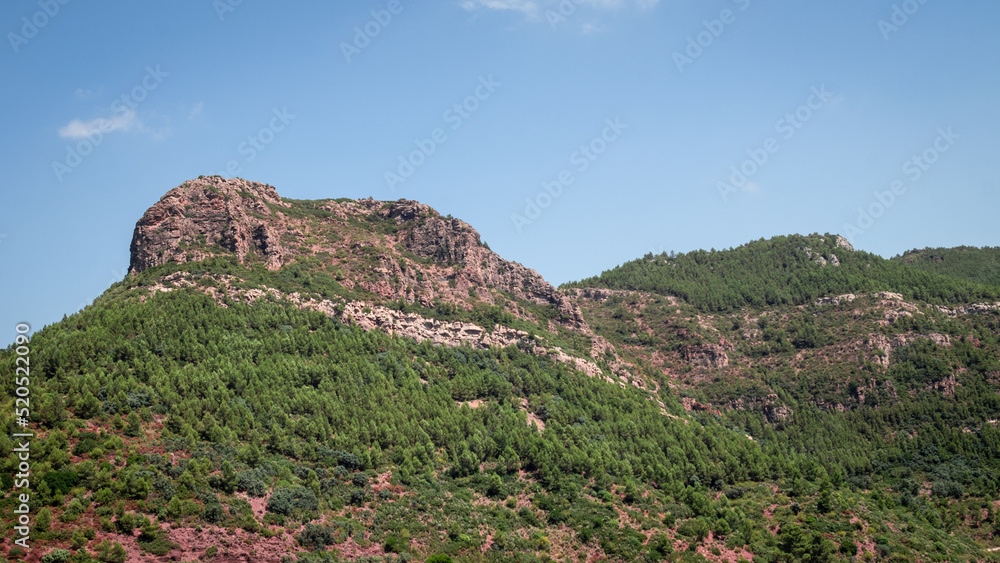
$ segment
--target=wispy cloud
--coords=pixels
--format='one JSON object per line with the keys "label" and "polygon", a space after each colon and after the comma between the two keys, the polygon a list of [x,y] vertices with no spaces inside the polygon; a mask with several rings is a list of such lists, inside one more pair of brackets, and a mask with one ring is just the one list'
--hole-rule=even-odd
{"label": "wispy cloud", "polygon": [[101,93],[91,89],[79,88],[74,92],[78,99],[85,100],[90,99],[95,97]]}
{"label": "wispy cloud", "polygon": [[[640,10],[647,10],[656,6],[660,0],[460,0],[460,6],[469,11],[476,11],[481,10],[519,12],[532,21],[544,21],[544,14],[549,11],[565,10],[568,3],[574,10],[579,7],[586,7],[604,10],[615,10],[630,7],[634,7]],[[581,28],[585,33],[595,31],[596,27],[592,23]]]}
{"label": "wispy cloud", "polygon": [[59,130],[60,138],[83,139],[99,133],[105,134],[117,131],[127,131],[138,125],[141,126],[134,110],[129,110],[107,118],[101,117],[85,121],[78,119],[73,120]]}
{"label": "wispy cloud", "polygon": [[534,0],[463,0],[460,5],[465,9],[471,11],[479,9],[485,9],[499,11],[509,11],[520,12],[531,18],[537,18],[540,10],[539,3]]}

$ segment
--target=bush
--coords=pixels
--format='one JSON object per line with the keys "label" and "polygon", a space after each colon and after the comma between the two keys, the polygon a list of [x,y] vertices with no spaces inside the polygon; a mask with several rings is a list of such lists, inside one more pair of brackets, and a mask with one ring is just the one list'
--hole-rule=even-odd
{"label": "bush", "polygon": [[742,498],[745,493],[744,489],[739,487],[735,487],[725,491],[725,496],[730,500],[736,500]]}
{"label": "bush", "polygon": [[848,556],[852,556],[857,555],[858,547],[854,541],[847,539],[840,543],[839,549],[840,553]]}
{"label": "bush", "polygon": [[224,520],[226,516],[225,512],[220,503],[215,503],[207,504],[204,508],[201,516],[204,521],[215,524]]}
{"label": "bush", "polygon": [[301,486],[297,487],[286,487],[276,489],[272,495],[268,500],[266,508],[269,512],[285,515],[291,515],[294,511],[299,510],[305,511],[307,510],[314,511],[318,509],[318,500],[314,492],[310,489]]}
{"label": "bush", "polygon": [[709,526],[705,521],[705,520],[699,517],[699,518],[688,519],[679,527],[677,531],[680,535],[691,538],[694,538],[699,541],[705,538],[709,532]]}
{"label": "bush", "polygon": [[42,479],[54,494],[66,494],[79,483],[79,476],[77,472],[72,470],[64,470],[62,471],[52,471],[45,474]]}
{"label": "bush", "polygon": [[409,549],[409,542],[397,536],[391,536],[386,539],[383,545],[384,550],[388,553],[402,553]]}
{"label": "bush", "polygon": [[51,510],[47,507],[43,507],[39,512],[36,518],[35,524],[35,528],[38,532],[43,533],[47,532],[51,526],[52,518]]}
{"label": "bush", "polygon": [[98,437],[95,433],[89,432],[80,432],[80,439],[74,447],[73,450],[73,454],[77,456],[83,456],[91,452],[99,446]]}
{"label": "bush", "polygon": [[260,472],[256,470],[243,472],[238,474],[236,486],[238,490],[245,492],[250,496],[260,498],[266,494],[267,486]]}
{"label": "bush", "polygon": [[55,549],[42,557],[41,562],[44,563],[62,563],[68,561],[71,556],[70,551],[63,549]]}
{"label": "bush", "polygon": [[935,497],[944,497],[961,498],[964,493],[964,487],[959,483],[947,479],[943,480],[934,481],[932,487],[932,492]]}
{"label": "bush", "polygon": [[104,563],[125,563],[127,557],[127,553],[123,547],[117,542],[110,542],[105,540],[98,546],[97,559]]}
{"label": "bush", "polygon": [[327,526],[308,524],[298,538],[299,544],[308,549],[315,550],[322,550],[327,546],[336,543],[332,528]]}
{"label": "bush", "polygon": [[117,519],[115,526],[120,533],[128,535],[131,535],[133,531],[143,525],[143,518],[135,513],[126,513]]}
{"label": "bush", "polygon": [[148,525],[143,527],[142,532],[139,537],[137,542],[142,550],[157,556],[163,556],[173,549],[180,545],[170,541],[168,533],[155,525]]}

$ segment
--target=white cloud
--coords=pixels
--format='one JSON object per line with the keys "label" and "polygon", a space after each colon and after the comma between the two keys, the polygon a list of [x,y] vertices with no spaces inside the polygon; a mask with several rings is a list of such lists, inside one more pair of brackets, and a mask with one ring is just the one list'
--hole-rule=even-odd
{"label": "white cloud", "polygon": [[520,12],[531,18],[537,17],[539,9],[538,3],[533,0],[463,0],[460,5],[467,10],[475,10],[481,8],[492,10],[505,11],[513,11]]}
{"label": "white cloud", "polygon": [[83,100],[90,99],[95,97],[100,93],[90,89],[78,88],[75,92],[76,97]]}
{"label": "white cloud", "polygon": [[59,129],[59,135],[64,138],[79,139],[94,135],[98,132],[105,134],[115,131],[121,130],[126,131],[137,125],[141,126],[141,122],[138,120],[134,111],[130,110],[126,112],[114,115],[110,118],[96,118],[85,122],[78,119],[71,120],[66,126]]}
{"label": "white cloud", "polygon": [[200,114],[204,108],[204,104],[202,101],[198,101],[191,110],[188,117],[193,118]]}
{"label": "white cloud", "polygon": [[530,19],[540,19],[539,16],[543,10],[558,10],[560,4],[570,3],[577,7],[584,6],[606,10],[620,9],[624,7],[633,6],[641,10],[651,9],[658,4],[660,0],[461,0],[460,4],[462,8],[471,11],[481,9],[520,12]]}

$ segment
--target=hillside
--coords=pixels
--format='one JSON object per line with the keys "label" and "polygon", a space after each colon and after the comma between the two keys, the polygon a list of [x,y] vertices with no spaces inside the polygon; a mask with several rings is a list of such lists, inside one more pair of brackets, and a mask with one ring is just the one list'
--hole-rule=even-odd
{"label": "hillside", "polygon": [[892,292],[930,303],[946,304],[993,300],[1000,296],[1000,289],[985,287],[966,281],[923,271],[861,251],[857,251],[842,237],[832,235],[814,236],[793,235],[752,242],[733,249],[707,252],[702,250],[676,255],[647,255],[594,277],[563,285],[567,288],[587,287],[643,291],[681,298],[707,312],[780,305],[801,305],[822,297],[851,293]]}
{"label": "hillside", "polygon": [[[414,201],[287,200],[266,184],[213,176],[192,180],[166,193],[135,224],[130,275],[81,311],[0,352],[0,366],[11,375],[30,356],[32,550],[25,554],[11,543],[17,532],[7,518],[0,556],[26,561],[582,561],[997,561],[1000,476],[1000,307],[993,289],[854,250],[836,236],[779,237],[727,251],[651,256],[556,290],[536,272],[494,254],[471,226]],[[0,470],[5,515],[15,510],[18,458],[11,452]],[[1,384],[7,453],[15,447],[14,380]]]}
{"label": "hillside", "polygon": [[982,285],[1000,286],[1000,247],[986,247],[980,248],[963,246],[954,248],[935,248],[913,249],[891,259],[924,271],[944,275]]}

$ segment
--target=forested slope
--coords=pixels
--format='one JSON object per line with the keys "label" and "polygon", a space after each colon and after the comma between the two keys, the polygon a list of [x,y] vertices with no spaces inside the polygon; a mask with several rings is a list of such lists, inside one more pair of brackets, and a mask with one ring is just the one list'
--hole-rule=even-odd
{"label": "forested slope", "polygon": [[749,243],[733,249],[716,251],[699,250],[681,254],[648,255],[593,277],[563,285],[567,288],[593,287],[644,291],[678,297],[704,311],[729,311],[745,307],[761,307],[790,304],[799,305],[810,302],[821,296],[888,291],[902,294],[906,297],[932,303],[966,303],[997,299],[1000,289],[982,286],[968,281],[924,271],[862,251],[852,250],[840,236],[802,235],[781,236]]}
{"label": "forested slope", "polygon": [[1000,286],[1000,247],[986,247],[982,248],[964,246],[952,248],[933,248],[913,249],[891,259],[925,271],[952,277],[983,285]]}

